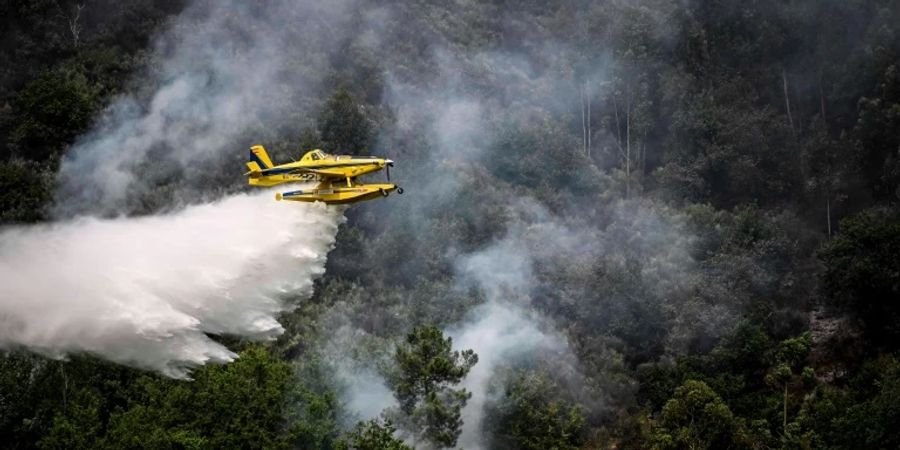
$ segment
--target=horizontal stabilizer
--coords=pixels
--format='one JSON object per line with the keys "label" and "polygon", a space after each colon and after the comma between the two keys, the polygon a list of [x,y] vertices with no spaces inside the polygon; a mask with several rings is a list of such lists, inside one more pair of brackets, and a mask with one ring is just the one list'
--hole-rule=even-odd
{"label": "horizontal stabilizer", "polygon": [[243,175],[248,175],[252,177],[258,177],[262,174],[262,169],[256,161],[251,161],[246,163],[246,167],[250,170]]}

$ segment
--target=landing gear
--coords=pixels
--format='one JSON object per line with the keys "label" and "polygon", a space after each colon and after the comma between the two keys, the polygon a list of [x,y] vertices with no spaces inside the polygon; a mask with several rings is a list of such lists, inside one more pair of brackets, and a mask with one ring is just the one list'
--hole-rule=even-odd
{"label": "landing gear", "polygon": [[384,197],[386,197],[390,194],[384,189],[380,189],[381,195]]}
{"label": "landing gear", "polygon": [[397,194],[402,195],[404,192],[403,188],[399,187],[396,190]]}

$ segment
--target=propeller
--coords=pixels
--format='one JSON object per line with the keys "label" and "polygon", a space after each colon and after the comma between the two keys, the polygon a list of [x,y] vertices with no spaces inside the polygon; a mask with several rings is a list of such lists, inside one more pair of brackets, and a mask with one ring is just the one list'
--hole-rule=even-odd
{"label": "propeller", "polygon": [[390,174],[390,167],[394,166],[393,165],[393,161],[391,160],[386,160],[386,164],[385,165],[387,181],[390,182],[391,179]]}

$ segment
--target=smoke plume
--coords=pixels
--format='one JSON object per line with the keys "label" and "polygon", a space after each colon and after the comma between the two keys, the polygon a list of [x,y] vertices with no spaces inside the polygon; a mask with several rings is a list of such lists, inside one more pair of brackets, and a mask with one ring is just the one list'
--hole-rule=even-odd
{"label": "smoke plume", "polygon": [[448,334],[453,338],[454,346],[461,349],[473,349],[479,356],[479,362],[471,370],[462,384],[472,395],[463,411],[464,422],[459,442],[460,447],[478,449],[485,448],[484,439],[481,428],[485,413],[484,409],[489,399],[488,392],[491,380],[498,366],[518,360],[538,359],[538,355],[569,355],[568,344],[564,336],[540,329],[536,320],[519,307],[500,301],[491,301],[473,310],[472,317],[477,319],[459,328],[448,330]]}
{"label": "smoke plume", "polygon": [[[319,58],[334,53],[351,30],[352,2],[344,0],[324,3],[301,0],[280,0],[253,6],[240,1],[199,1],[194,1],[155,38],[152,61],[132,84],[141,86],[115,98],[97,120],[92,130],[78,138],[62,163],[54,215],[66,218],[81,214],[114,214],[135,209],[128,206],[141,196],[162,196],[156,203],[198,202],[234,186],[238,176],[225,177],[221,174],[239,173],[249,145],[294,136],[318,108],[323,71],[312,69],[323,65]],[[163,185],[175,193],[153,191]]]}
{"label": "smoke plume", "polygon": [[230,362],[236,355],[209,337],[206,333],[239,335],[254,339],[272,338],[283,331],[275,316],[312,292],[312,280],[324,272],[324,263],[342,216],[338,210],[321,206],[275,202],[270,191],[249,195],[235,195],[210,204],[189,207],[177,213],[150,217],[109,219],[84,218],[42,226],[9,229],[0,234],[0,277],[5,285],[0,298],[0,347],[23,346],[55,358],[71,352],[90,352],[116,362],[158,371],[171,377],[186,378],[189,369],[207,362]]}

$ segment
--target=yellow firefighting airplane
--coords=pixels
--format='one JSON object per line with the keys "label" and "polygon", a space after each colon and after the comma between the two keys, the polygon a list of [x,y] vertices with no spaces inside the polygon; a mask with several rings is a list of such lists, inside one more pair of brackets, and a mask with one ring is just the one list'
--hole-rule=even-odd
{"label": "yellow firefighting airplane", "polygon": [[276,194],[276,200],[284,200],[310,202],[320,201],[329,204],[345,204],[368,200],[382,196],[387,197],[393,190],[402,195],[403,189],[393,184],[356,184],[356,177],[383,169],[387,170],[387,178],[390,182],[390,168],[393,164],[392,160],[374,157],[339,155],[329,155],[318,149],[307,152],[299,161],[274,166],[263,145],[253,145],[251,149],[250,161],[246,163],[248,168],[249,184],[266,187],[295,182],[320,182],[313,188]]}

